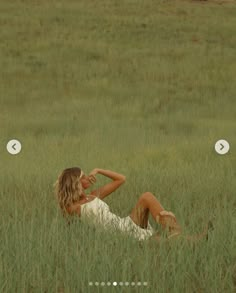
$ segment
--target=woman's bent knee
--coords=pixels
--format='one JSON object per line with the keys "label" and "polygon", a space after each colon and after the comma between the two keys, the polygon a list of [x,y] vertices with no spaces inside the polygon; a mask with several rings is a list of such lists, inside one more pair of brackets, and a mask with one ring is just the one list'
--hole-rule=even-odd
{"label": "woman's bent knee", "polygon": [[140,197],[140,200],[145,202],[149,202],[151,200],[155,197],[151,192],[147,192],[143,193]]}

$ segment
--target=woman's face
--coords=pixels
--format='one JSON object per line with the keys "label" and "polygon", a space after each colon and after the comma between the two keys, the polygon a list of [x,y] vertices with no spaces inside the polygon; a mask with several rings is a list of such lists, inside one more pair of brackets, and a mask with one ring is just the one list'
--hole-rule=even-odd
{"label": "woman's face", "polygon": [[90,180],[89,182],[89,177],[84,174],[81,178],[80,181],[82,185],[83,189],[86,189],[90,187],[91,185]]}

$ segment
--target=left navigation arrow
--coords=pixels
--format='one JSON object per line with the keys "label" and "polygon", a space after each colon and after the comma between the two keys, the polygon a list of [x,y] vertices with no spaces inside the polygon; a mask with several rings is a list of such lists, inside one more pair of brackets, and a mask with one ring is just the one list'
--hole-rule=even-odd
{"label": "left navigation arrow", "polygon": [[13,139],[11,140],[7,143],[7,147],[6,147],[8,152],[13,155],[19,154],[21,150],[22,146],[21,148],[21,144],[20,141],[16,140],[17,139]]}

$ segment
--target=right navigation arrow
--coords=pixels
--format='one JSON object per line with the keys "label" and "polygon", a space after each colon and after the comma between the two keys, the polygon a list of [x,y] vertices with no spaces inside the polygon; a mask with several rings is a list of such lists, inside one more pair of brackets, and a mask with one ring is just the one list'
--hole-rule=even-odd
{"label": "right navigation arrow", "polygon": [[228,152],[230,148],[228,141],[227,141],[223,139],[219,140],[215,143],[215,150],[218,154],[223,155],[227,153],[228,153]]}

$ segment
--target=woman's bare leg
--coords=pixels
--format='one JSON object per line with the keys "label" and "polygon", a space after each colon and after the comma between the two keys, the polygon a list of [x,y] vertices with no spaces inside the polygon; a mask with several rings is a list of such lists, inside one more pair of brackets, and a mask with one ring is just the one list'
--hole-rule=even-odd
{"label": "woman's bare leg", "polygon": [[133,209],[130,215],[131,218],[134,222],[136,224],[142,228],[147,228],[148,223],[149,213],[150,211],[150,213],[156,222],[157,216],[159,216],[161,211],[164,211],[164,209],[160,203],[153,194],[149,192],[145,192],[139,198],[137,203]]}
{"label": "woman's bare leg", "polygon": [[[166,226],[169,228],[170,236],[177,234],[178,236],[181,232],[181,229],[175,218],[174,223],[172,222],[173,218],[162,214],[161,219],[160,214],[164,209],[160,203],[152,193],[146,192],[141,195],[137,203],[131,212],[130,216],[134,223],[143,228],[147,228],[148,223],[149,213],[150,213],[156,222],[158,217],[160,220],[159,222],[165,230]],[[207,238],[209,231],[214,229],[213,225],[210,221],[205,229],[202,233],[192,236],[188,235],[184,238],[190,242],[196,242],[204,238]],[[167,220],[171,220],[171,224],[169,221]]]}

